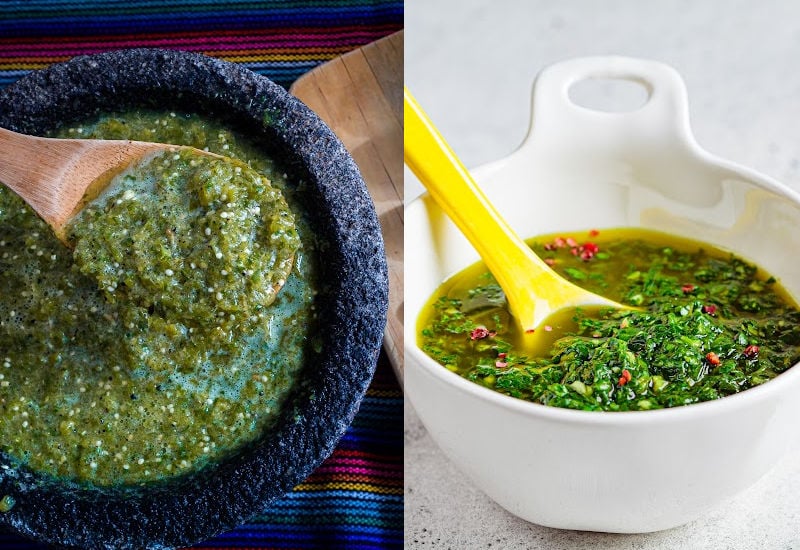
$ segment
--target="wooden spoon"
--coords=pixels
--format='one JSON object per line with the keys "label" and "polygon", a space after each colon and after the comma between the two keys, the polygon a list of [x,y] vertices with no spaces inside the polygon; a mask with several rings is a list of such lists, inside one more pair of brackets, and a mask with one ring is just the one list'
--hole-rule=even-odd
{"label": "wooden spoon", "polygon": [[[34,209],[53,229],[60,240],[65,241],[65,226],[86,203],[97,195],[111,179],[131,165],[142,160],[147,156],[162,151],[175,151],[188,148],[172,145],[124,140],[62,139],[35,137],[0,128],[0,181],[14,191]],[[211,153],[193,149],[198,154],[219,157]]]}
{"label": "wooden spoon", "polygon": [[407,89],[404,89],[404,160],[436,201],[453,221],[476,249],[505,293],[511,312],[523,333],[533,333],[547,317],[561,310],[583,306],[608,306],[617,308],[632,309],[575,286],[560,276],[539,258],[511,228],[492,205]]}

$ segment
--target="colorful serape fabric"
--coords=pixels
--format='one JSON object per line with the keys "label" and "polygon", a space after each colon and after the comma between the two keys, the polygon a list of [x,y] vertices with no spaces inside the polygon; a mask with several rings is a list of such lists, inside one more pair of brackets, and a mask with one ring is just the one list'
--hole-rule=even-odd
{"label": "colorful serape fabric", "polygon": [[[308,70],[341,54],[403,28],[403,1],[388,0],[290,1],[166,0],[98,0],[76,1],[54,0],[0,0],[0,89],[29,72],[78,55],[131,47],[156,47],[194,51],[238,63],[286,87]],[[332,455],[310,477],[247,524],[194,547],[198,548],[323,549],[332,548],[377,549],[401,548],[403,540],[403,515],[402,394],[386,357],[382,356],[375,378],[352,425]],[[33,550],[45,547],[0,531],[0,548]]]}
{"label": "colorful serape fabric", "polygon": [[54,0],[0,0],[0,87],[7,85],[26,73],[78,55],[131,47],[155,47],[193,51],[238,63],[285,86],[316,65],[401,29],[403,24],[403,2],[394,0],[284,1],[169,0],[96,0],[76,1]]}

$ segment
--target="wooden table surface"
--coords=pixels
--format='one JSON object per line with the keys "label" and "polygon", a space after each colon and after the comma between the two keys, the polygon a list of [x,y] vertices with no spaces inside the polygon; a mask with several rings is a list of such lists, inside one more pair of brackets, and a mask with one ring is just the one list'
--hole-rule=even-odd
{"label": "wooden table surface", "polygon": [[296,81],[289,90],[312,109],[333,129],[353,157],[359,168],[374,202],[382,229],[389,269],[389,310],[384,342],[384,348],[400,381],[402,381],[403,353],[403,170],[402,148],[403,132],[402,97],[403,67],[403,31],[396,33],[348,53],[314,69]]}

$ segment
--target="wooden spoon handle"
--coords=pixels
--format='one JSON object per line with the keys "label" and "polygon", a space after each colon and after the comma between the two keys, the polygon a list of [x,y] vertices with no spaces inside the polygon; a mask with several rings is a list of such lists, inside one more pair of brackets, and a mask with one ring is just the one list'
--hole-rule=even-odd
{"label": "wooden spoon handle", "polygon": [[0,181],[19,195],[59,234],[81,203],[89,185],[124,169],[133,161],[152,151],[163,149],[165,145],[130,141],[66,139],[43,138],[21,134],[0,127]]}

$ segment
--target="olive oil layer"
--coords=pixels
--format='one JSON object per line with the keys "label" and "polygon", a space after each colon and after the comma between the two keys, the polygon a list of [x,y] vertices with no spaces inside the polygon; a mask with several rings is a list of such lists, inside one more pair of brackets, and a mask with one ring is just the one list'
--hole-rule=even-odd
{"label": "olive oil layer", "polygon": [[645,230],[621,229],[577,234],[539,237],[530,241],[532,248],[558,272],[578,285],[622,303],[637,306],[639,310],[577,310],[546,321],[544,347],[529,353],[516,344],[521,340],[500,288],[481,262],[445,281],[419,318],[419,345],[425,352],[447,368],[476,383],[505,394],[551,406],[587,410],[620,411],[665,408],[711,400],[734,394],[771,380],[800,360],[800,313],[797,306],[775,280],[739,258],[708,245]]}

